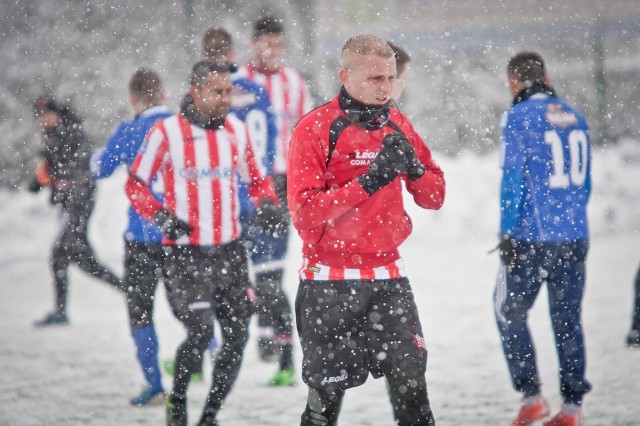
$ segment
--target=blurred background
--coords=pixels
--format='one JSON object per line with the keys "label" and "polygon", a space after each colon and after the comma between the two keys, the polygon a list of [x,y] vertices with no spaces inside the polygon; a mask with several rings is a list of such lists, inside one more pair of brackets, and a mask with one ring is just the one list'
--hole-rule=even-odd
{"label": "blurred background", "polygon": [[72,105],[83,117],[94,146],[102,146],[116,123],[133,115],[128,104],[127,85],[131,73],[139,66],[151,67],[162,75],[168,94],[168,105],[175,109],[187,87],[186,82],[192,64],[197,60],[201,35],[209,26],[224,26],[233,34],[238,64],[249,60],[252,23],[257,17],[269,14],[282,18],[286,29],[286,62],[306,74],[319,105],[334,96],[339,86],[336,76],[340,50],[346,38],[356,33],[371,32],[396,42],[413,57],[406,92],[400,104],[433,150],[455,157],[469,151],[485,155],[498,147],[500,114],[511,104],[506,82],[506,63],[511,55],[521,50],[537,50],[545,58],[549,75],[558,94],[582,110],[591,124],[594,144],[604,146],[626,139],[640,140],[640,0],[616,0],[605,2],[590,0],[543,1],[531,0],[442,0],[438,1],[408,0],[279,0],[157,0],[147,3],[125,0],[53,1],[28,2],[0,0],[2,15],[0,19],[0,136],[0,188],[20,189],[34,168],[41,138],[31,110],[33,98],[47,92]]}

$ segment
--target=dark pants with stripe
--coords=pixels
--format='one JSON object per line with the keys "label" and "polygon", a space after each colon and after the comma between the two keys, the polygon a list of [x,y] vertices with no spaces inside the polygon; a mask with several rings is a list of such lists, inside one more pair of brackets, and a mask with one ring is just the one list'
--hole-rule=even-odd
{"label": "dark pants with stripe", "polygon": [[255,295],[248,278],[246,250],[241,242],[237,241],[219,246],[165,246],[165,271],[171,292],[170,302],[174,312],[186,328],[187,336],[177,350],[175,364],[175,372],[172,393],[180,398],[185,398],[189,380],[193,372],[199,371],[203,354],[213,335],[213,318],[217,318],[222,331],[223,343],[218,352],[212,375],[212,381],[205,409],[212,417],[219,410],[237,378],[248,336],[248,328],[254,308]]}
{"label": "dark pants with stripe", "polygon": [[425,378],[427,353],[417,309],[409,282],[406,278],[389,280],[301,281],[296,300],[297,327],[303,351],[303,379],[310,389],[308,403],[302,418],[302,425],[313,425],[318,414],[325,417],[330,425],[336,424],[343,394],[346,389],[364,384],[370,372],[376,378],[385,376],[396,422],[400,425],[434,425]]}
{"label": "dark pants with stripe", "polygon": [[588,240],[568,243],[541,243],[535,244],[520,242],[516,248],[517,260],[515,266],[509,268],[503,264],[498,278],[494,296],[496,318],[504,352],[514,388],[526,397],[540,393],[540,380],[538,374],[535,349],[527,323],[528,312],[534,303],[542,285],[546,284],[548,292],[548,300],[557,353],[559,360],[560,391],[565,403],[581,404],[583,395],[591,389],[591,385],[585,378],[585,350],[581,316],[581,306],[585,285],[585,262],[589,245]]}

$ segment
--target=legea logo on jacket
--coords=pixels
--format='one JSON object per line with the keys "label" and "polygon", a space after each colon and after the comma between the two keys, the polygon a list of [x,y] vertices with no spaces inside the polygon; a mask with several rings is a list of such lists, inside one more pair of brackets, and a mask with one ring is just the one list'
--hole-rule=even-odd
{"label": "legea logo on jacket", "polygon": [[182,168],[178,170],[178,175],[183,178],[188,180],[211,179],[219,179],[231,177],[232,173],[231,169],[227,168],[217,168],[213,169],[209,168],[199,168],[191,167],[189,168]]}
{"label": "legea logo on jacket", "polygon": [[347,154],[350,160],[350,164],[354,166],[370,165],[375,158],[377,153],[373,151],[363,151],[355,150],[357,151]]}

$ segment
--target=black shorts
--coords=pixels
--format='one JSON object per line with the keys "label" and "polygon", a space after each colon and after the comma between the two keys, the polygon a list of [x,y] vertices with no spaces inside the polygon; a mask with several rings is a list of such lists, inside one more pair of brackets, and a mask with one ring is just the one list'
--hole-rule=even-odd
{"label": "black shorts", "polygon": [[317,281],[301,280],[296,299],[296,316],[298,333],[303,349],[303,380],[309,387],[331,393],[364,384],[370,372],[376,379],[398,369],[423,377],[426,370],[426,350],[417,309],[408,279],[399,279],[368,281],[351,280],[341,281]]}
{"label": "black shorts", "polygon": [[219,318],[249,318],[255,309],[255,292],[249,281],[246,250],[239,240],[219,246],[165,246],[164,268],[171,294],[170,302],[173,310],[180,321],[187,323],[194,321],[206,321],[210,323],[214,315]]}

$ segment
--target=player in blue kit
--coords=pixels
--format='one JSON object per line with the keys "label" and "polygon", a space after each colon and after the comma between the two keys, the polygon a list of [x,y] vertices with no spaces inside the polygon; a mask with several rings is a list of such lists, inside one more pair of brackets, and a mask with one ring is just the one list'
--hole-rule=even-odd
{"label": "player in blue kit", "polygon": [[[148,221],[137,214],[133,208],[129,207],[128,215],[129,219],[125,235],[125,272],[124,281],[126,292],[131,331],[137,350],[137,356],[147,383],[140,394],[130,400],[131,405],[141,406],[162,403],[165,398],[158,362],[158,341],[153,322],[154,296],[158,282],[162,275],[163,256],[162,239],[163,235],[156,224]],[[169,117],[173,113],[163,104],[165,96],[160,77],[152,70],[139,68],[132,76],[129,82],[129,101],[135,112],[135,119],[121,122],[102,149],[94,154],[91,161],[91,169],[94,179],[101,179],[112,175],[119,165],[131,166],[148,131],[158,120]],[[163,189],[161,182],[154,182],[154,194],[158,200],[162,200]]]}
{"label": "player in blue kit", "polygon": [[581,113],[558,97],[549,84],[542,57],[536,53],[524,52],[512,57],[508,65],[508,78],[513,104],[502,121],[502,163],[500,245],[501,268],[494,295],[495,311],[499,331],[513,386],[523,397],[521,408],[512,425],[528,425],[549,416],[549,406],[541,391],[541,384],[537,369],[535,350],[527,324],[527,315],[544,283],[547,287],[551,319],[559,362],[560,393],[564,401],[560,412],[544,424],[548,426],[573,426],[582,424],[581,406],[583,397],[592,387],[585,377],[585,348],[581,319],[581,306],[585,285],[585,265],[589,244],[589,233],[586,210],[591,188],[590,141],[589,127]]}
{"label": "player in blue kit", "polygon": [[[243,238],[248,249],[255,277],[258,307],[258,324],[261,329],[273,328],[275,346],[273,356],[279,355],[279,368],[269,385],[276,386],[288,386],[294,384],[294,372],[292,356],[292,323],[291,306],[281,284],[286,250],[286,240],[288,235],[281,226],[274,233],[256,226],[257,212],[255,206],[249,197],[246,184],[240,184],[239,192]],[[265,165],[268,175],[272,175],[278,132],[277,123],[266,89],[262,86],[235,73],[232,77],[233,85],[230,113],[237,115],[247,125],[255,157]],[[233,61],[232,37],[224,28],[214,27],[206,31],[202,40],[201,57],[229,63]],[[267,358],[271,348],[270,341],[259,336],[259,346],[263,359]],[[284,210],[280,207],[275,214],[286,215]],[[275,209],[275,206],[261,206],[261,209]]]}

